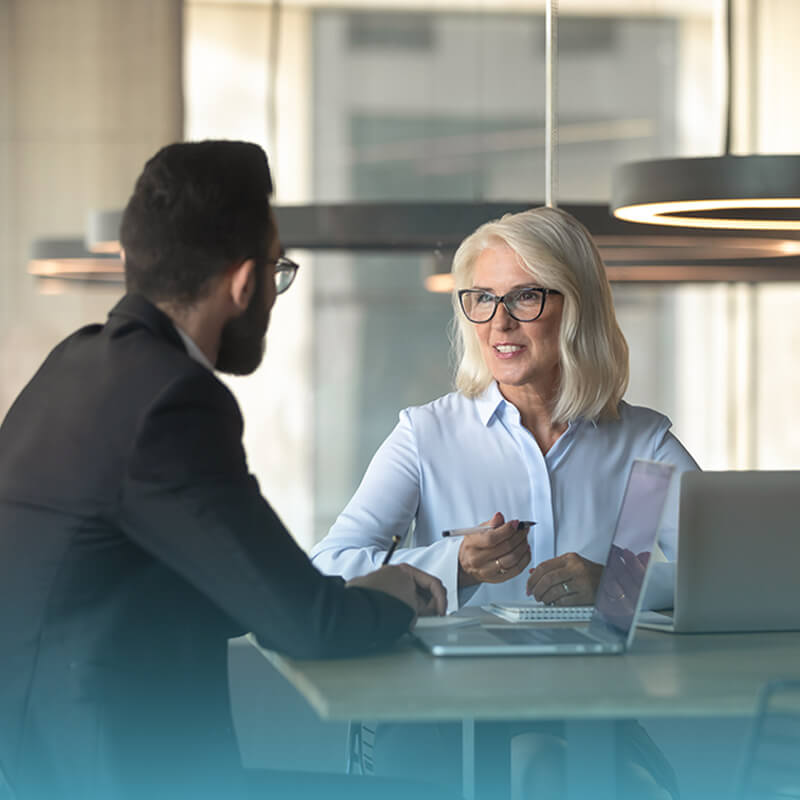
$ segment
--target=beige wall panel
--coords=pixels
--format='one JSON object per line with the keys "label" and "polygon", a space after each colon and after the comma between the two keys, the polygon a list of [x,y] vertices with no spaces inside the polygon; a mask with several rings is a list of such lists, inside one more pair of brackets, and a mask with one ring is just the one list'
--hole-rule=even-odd
{"label": "beige wall panel", "polygon": [[[7,323],[12,303],[12,296],[11,271],[8,267],[12,262],[10,242],[10,228],[12,196],[8,178],[10,174],[10,156],[11,148],[8,140],[0,139],[0,337],[7,329]],[[9,356],[9,351],[0,340],[0,413],[4,413],[6,406],[4,402],[5,391],[4,387],[7,368],[6,362]]]}
{"label": "beige wall panel", "polygon": [[0,0],[0,141],[4,141],[8,138],[10,129],[10,97],[11,81],[10,68],[11,64],[10,49],[10,7],[9,0]]}
{"label": "beige wall panel", "polygon": [[[0,331],[4,320],[7,315],[9,304],[9,294],[5,271],[2,266],[10,260],[10,247],[9,236],[12,209],[11,202],[12,195],[11,178],[11,87],[12,83],[11,70],[10,34],[11,18],[10,0],[0,0]],[[0,372],[2,369],[3,355],[0,351]]]}
{"label": "beige wall panel", "polygon": [[146,158],[162,145],[182,138],[181,50],[183,4],[178,0],[57,0],[0,0],[0,200],[0,285],[3,291],[0,321],[0,415],[5,410],[49,350],[63,337],[86,322],[101,320],[120,293],[118,289],[72,288],[61,294],[45,295],[26,269],[31,242],[37,238],[84,235],[89,209],[122,207]]}

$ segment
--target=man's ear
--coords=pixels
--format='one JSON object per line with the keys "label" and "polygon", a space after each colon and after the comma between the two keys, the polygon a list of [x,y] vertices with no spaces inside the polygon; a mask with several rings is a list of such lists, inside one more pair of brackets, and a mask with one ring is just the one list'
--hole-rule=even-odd
{"label": "man's ear", "polygon": [[247,308],[251,300],[256,283],[255,276],[255,263],[254,259],[247,259],[239,264],[231,267],[229,273],[230,279],[229,286],[230,296],[234,305],[240,312],[244,312]]}

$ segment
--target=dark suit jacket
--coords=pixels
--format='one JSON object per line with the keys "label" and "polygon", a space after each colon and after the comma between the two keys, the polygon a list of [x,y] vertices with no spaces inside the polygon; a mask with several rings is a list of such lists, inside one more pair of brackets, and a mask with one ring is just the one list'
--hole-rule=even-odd
{"label": "dark suit jacket", "polygon": [[190,358],[170,320],[142,296],[125,296],[111,312],[107,324],[86,326],[57,346],[13,405],[0,429],[0,761],[22,798],[232,797],[242,776],[231,722],[227,682],[227,638],[252,630],[264,645],[298,658],[332,657],[363,652],[387,645],[407,629],[413,612],[385,593],[346,588],[342,579],[322,576],[309,562],[263,497],[248,470],[241,442],[242,420],[233,396],[213,374]]}

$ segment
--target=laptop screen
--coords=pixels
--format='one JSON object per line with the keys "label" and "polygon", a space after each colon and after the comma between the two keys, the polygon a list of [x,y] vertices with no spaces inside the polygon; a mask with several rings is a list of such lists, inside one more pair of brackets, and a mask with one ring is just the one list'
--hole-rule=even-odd
{"label": "laptop screen", "polygon": [[673,465],[635,459],[632,465],[606,564],[599,583],[589,632],[605,639],[628,641],[641,600],[649,561],[656,542],[660,521],[674,470]]}

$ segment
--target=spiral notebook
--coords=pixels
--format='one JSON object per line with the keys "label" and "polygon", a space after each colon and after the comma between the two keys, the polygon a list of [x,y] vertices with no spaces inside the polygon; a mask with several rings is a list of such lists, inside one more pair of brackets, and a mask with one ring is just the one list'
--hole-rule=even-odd
{"label": "spiral notebook", "polygon": [[499,617],[514,622],[590,622],[595,606],[550,606],[535,602],[514,604],[500,603],[491,603],[484,609]]}

